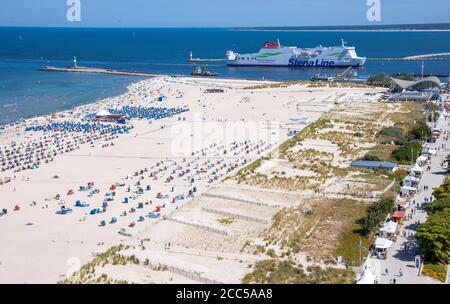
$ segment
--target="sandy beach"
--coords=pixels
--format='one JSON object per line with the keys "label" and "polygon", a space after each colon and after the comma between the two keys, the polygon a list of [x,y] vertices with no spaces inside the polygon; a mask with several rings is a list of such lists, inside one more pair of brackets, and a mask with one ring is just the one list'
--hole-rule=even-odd
{"label": "sandy beach", "polygon": [[[225,79],[155,77],[130,85],[125,94],[55,114],[27,120],[6,128],[0,135],[0,145],[6,169],[0,173],[0,180],[9,180],[0,186],[0,209],[7,209],[7,213],[0,218],[0,283],[54,283],[69,276],[97,254],[119,244],[131,246],[124,251],[147,263],[148,267],[134,266],[106,266],[102,271],[119,280],[141,283],[192,283],[213,282],[238,283],[260,257],[241,252],[242,245],[270,226],[273,215],[283,207],[295,206],[298,202],[287,194],[284,200],[275,201],[260,191],[245,191],[226,179],[255,160],[275,151],[282,142],[341,103],[357,100],[376,100],[379,89],[362,88],[312,87],[302,84],[282,88],[248,89],[269,82]],[[25,131],[27,127],[43,126],[56,122],[82,123],[86,115],[108,109],[121,109],[125,107],[184,109],[180,113],[159,119],[132,118],[116,132],[106,128],[111,123],[102,123],[100,131],[82,131],[54,129],[47,131]],[[8,169],[8,161],[16,156],[17,164],[31,158],[30,153],[39,149],[40,165],[17,170],[22,164]],[[169,272],[156,271],[157,265],[164,265]],[[224,92],[208,93],[207,89],[222,89]],[[66,214],[56,214],[63,208],[72,210]],[[88,206],[75,207],[77,200]],[[321,142],[309,142],[312,147]],[[97,207],[99,212],[91,213]]]}

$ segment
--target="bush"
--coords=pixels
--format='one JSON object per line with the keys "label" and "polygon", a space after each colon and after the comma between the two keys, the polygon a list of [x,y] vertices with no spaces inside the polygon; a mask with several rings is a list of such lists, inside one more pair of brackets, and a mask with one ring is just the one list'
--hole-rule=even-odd
{"label": "bush", "polygon": [[367,85],[383,87],[390,87],[394,84],[393,83],[384,73],[378,73],[376,74],[371,76],[367,79],[366,83]]}
{"label": "bush", "polygon": [[444,264],[445,265],[437,264],[425,264],[423,268],[422,273],[424,275],[426,275],[439,280],[445,283],[447,271],[446,270],[447,266]]}
{"label": "bush", "polygon": [[367,233],[369,234],[376,228],[385,220],[386,216],[395,210],[395,200],[390,197],[383,199],[376,203],[374,203],[368,207],[366,216],[364,220],[364,227]]}
{"label": "bush", "polygon": [[402,129],[401,128],[393,127],[387,127],[385,128],[384,128],[377,133],[377,136],[395,137],[399,138],[404,136],[404,133]]}
{"label": "bush", "polygon": [[354,283],[355,274],[350,270],[333,268],[329,267],[324,269],[318,266],[308,267],[308,274],[300,267],[297,266],[290,261],[279,261],[273,259],[260,261],[255,264],[255,268],[253,272],[246,275],[243,279],[244,284],[254,283],[261,284],[316,284],[320,283],[325,284],[349,284]]}
{"label": "bush", "polygon": [[369,161],[381,161],[381,160],[378,156],[367,154],[362,158],[362,160]]}
{"label": "bush", "polygon": [[382,139],[382,143],[388,143],[393,142],[397,145],[402,145],[406,143],[407,142],[405,136],[403,129],[395,127],[386,127],[388,128],[384,128],[377,133],[377,137],[381,137]]}
{"label": "bush", "polygon": [[420,140],[424,141],[431,136],[432,133],[430,128],[426,123],[422,122],[418,122],[409,130],[408,135],[409,139],[412,140]]}
{"label": "bush", "polygon": [[417,158],[420,154],[422,148],[420,143],[414,142],[410,142],[406,144],[397,148],[392,152],[392,156],[396,161],[404,163],[408,163],[415,162]]}
{"label": "bush", "polygon": [[429,113],[426,116],[426,121],[429,122],[435,122],[439,119],[440,115],[440,112],[435,112],[437,111]]}
{"label": "bush", "polygon": [[423,105],[424,110],[425,110],[429,112],[436,112],[440,111],[440,107],[434,103],[427,103]]}
{"label": "bush", "polygon": [[395,179],[397,181],[401,181],[408,175],[408,171],[400,169],[399,169],[394,172],[390,172],[389,176],[391,179]]}
{"label": "bush", "polygon": [[272,258],[276,258],[277,256],[274,249],[272,248],[268,249],[267,248],[266,254]]}

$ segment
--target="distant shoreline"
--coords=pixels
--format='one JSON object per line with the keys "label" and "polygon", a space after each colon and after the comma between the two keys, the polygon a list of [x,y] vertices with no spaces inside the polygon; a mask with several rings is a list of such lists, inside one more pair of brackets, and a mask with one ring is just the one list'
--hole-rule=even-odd
{"label": "distant shoreline", "polygon": [[301,29],[294,29],[290,30],[286,29],[229,29],[233,31],[252,32],[450,32],[450,29],[420,29],[415,30],[401,29],[390,30],[376,29],[371,30],[369,29],[344,29],[340,30],[322,29],[313,30]]}
{"label": "distant shoreline", "polygon": [[353,25],[331,26],[263,26],[241,27],[233,27],[229,30],[236,31],[267,31],[290,32],[362,32],[446,32],[450,31],[450,23],[437,23],[433,24],[409,24],[387,25]]}
{"label": "distant shoreline", "polygon": [[435,23],[413,24],[375,24],[349,25],[341,25],[307,26],[286,26],[282,25],[274,26],[196,26],[168,26],[164,27],[158,26],[73,26],[69,27],[65,26],[17,26],[0,25],[0,29],[16,28],[53,29],[69,29],[73,30],[88,29],[135,29],[137,30],[144,29],[221,29],[235,31],[246,31],[250,30],[255,31],[269,30],[274,31],[354,31],[434,31],[450,31],[450,23]]}

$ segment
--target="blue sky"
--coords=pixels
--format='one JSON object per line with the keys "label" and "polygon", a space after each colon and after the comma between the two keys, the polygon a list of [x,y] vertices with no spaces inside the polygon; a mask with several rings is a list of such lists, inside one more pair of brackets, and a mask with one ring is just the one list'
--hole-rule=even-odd
{"label": "blue sky", "polygon": [[0,26],[75,26],[130,27],[134,26],[153,27],[203,27],[258,26],[347,25],[372,24],[433,23],[445,23],[450,22],[450,0],[381,0],[381,22],[369,22],[366,17],[367,7],[366,0],[81,0],[81,22],[68,22],[66,18],[67,5],[65,0],[0,0]]}

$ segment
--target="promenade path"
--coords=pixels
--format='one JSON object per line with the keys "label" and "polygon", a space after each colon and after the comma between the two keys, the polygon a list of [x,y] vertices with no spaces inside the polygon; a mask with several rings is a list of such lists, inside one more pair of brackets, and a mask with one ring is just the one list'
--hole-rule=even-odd
{"label": "promenade path", "polygon": [[[421,207],[424,202],[426,197],[431,198],[433,189],[439,186],[443,183],[445,176],[445,169],[442,168],[441,163],[449,155],[449,146],[442,135],[436,142],[428,145],[437,150],[437,154],[431,157],[431,170],[427,171],[425,165],[423,175],[418,187],[419,191],[415,196],[411,198],[411,202],[419,203],[419,208],[410,205],[406,211],[407,216],[413,214],[411,219],[405,220],[396,241],[391,248],[388,249],[386,261],[374,258],[368,258],[366,262],[380,284],[390,284],[395,277],[397,284],[442,284],[442,283],[429,277],[419,275],[419,268],[415,268],[415,258],[418,253],[418,246],[414,237],[415,232],[418,227],[417,221],[424,223],[427,217],[426,213]],[[449,119],[441,117],[437,123],[437,127],[441,127],[443,131],[450,131]],[[409,246],[409,250],[404,249],[407,242]],[[424,186],[428,186],[428,190],[424,191]],[[403,276],[400,276],[400,268],[403,272]],[[384,271],[388,268],[388,274]],[[411,212],[414,207],[415,212]],[[411,233],[411,237],[407,236]],[[404,235],[405,231],[406,237]]]}

